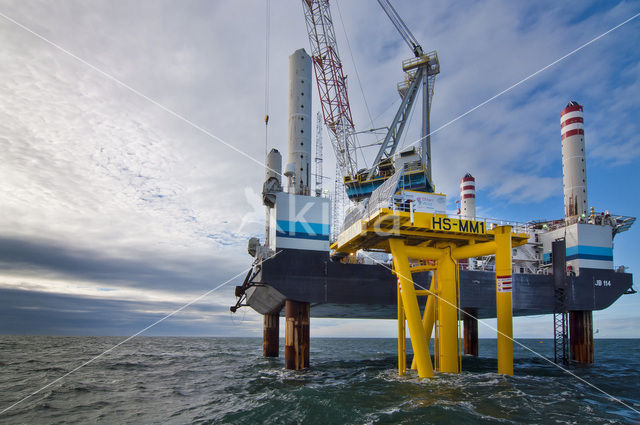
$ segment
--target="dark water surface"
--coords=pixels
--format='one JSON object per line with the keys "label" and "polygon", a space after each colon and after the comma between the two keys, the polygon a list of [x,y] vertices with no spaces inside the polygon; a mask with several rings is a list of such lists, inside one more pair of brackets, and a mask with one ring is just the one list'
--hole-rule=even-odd
{"label": "dark water surface", "polygon": [[[441,375],[435,380],[420,380],[414,375],[397,377],[396,341],[392,339],[312,339],[311,369],[303,372],[284,371],[282,359],[262,359],[261,340],[254,338],[180,338],[140,337],[128,342],[1,415],[0,423],[118,423],[339,424],[381,424],[492,424],[496,423],[567,424],[640,423],[639,415],[516,345],[515,377],[507,377],[496,374],[495,340],[480,340],[480,358],[463,358],[463,372],[458,375]],[[0,411],[116,344],[124,338],[102,337],[0,336]],[[571,371],[640,411],[640,340],[624,340],[596,340],[596,364],[592,366],[569,366]],[[526,345],[548,356],[553,353],[552,340],[520,340]]]}

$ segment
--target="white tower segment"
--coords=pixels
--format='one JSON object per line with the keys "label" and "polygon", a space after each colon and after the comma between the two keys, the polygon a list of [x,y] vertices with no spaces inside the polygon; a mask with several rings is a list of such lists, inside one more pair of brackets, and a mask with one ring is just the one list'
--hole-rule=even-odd
{"label": "white tower segment", "polygon": [[288,162],[295,167],[294,181],[295,187],[294,194],[309,195],[311,172],[310,168],[311,154],[311,110],[312,102],[311,98],[312,68],[311,58],[304,49],[298,49],[289,58],[289,75],[290,79],[289,102],[289,143]]}
{"label": "white tower segment", "polygon": [[561,129],[564,195],[565,218],[575,217],[587,213],[586,171],[585,152],[583,107],[574,101],[571,101],[561,113]]}
{"label": "white tower segment", "polygon": [[471,174],[467,173],[461,180],[460,187],[460,214],[461,218],[474,220],[476,216],[475,191],[475,178]]}

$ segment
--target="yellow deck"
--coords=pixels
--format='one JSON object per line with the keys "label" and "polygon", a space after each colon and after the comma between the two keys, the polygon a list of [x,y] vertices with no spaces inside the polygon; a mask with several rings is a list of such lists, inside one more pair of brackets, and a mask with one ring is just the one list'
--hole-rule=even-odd
{"label": "yellow deck", "polygon": [[[494,231],[491,227],[498,223],[451,218],[444,215],[428,213],[396,211],[386,208],[381,208],[371,215],[355,223],[341,233],[331,248],[340,253],[352,253],[362,249],[375,249],[390,252],[388,238],[402,238],[407,246],[420,246],[427,247],[432,246],[439,242],[452,242],[459,246],[490,241],[494,239]],[[512,246],[516,247],[527,243],[528,235],[524,233],[512,233]]]}

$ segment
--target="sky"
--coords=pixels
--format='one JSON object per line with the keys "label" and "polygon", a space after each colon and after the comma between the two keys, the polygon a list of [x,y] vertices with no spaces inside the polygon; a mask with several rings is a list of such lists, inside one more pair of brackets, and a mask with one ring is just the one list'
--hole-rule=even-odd
{"label": "sky", "polygon": [[[263,237],[264,211],[260,198],[265,144],[286,153],[288,94],[288,56],[300,47],[310,50],[300,1],[271,1],[267,77],[266,43],[266,1],[12,1],[0,1],[0,333],[107,335],[130,335],[222,283],[223,287],[146,332],[150,335],[261,336],[261,316],[247,308],[232,315],[227,308],[235,302],[233,287],[241,283],[252,260],[245,249],[250,236]],[[478,216],[523,221],[563,216],[559,113],[571,99],[584,105],[589,206],[635,217],[640,209],[637,162],[640,156],[640,17],[632,21],[449,125],[450,121],[639,12],[640,1],[615,2],[395,1],[394,5],[425,50],[437,50],[442,70],[436,80],[431,119],[433,172],[437,191],[448,194],[448,209],[454,212],[460,177],[469,171],[476,177]],[[332,2],[336,34],[348,81],[352,112],[357,130],[389,125],[398,104],[396,83],[402,80],[401,61],[413,56],[380,7],[370,0]],[[597,337],[640,337],[640,295],[625,295],[609,310],[593,313]],[[312,336],[396,336],[395,321],[312,319]],[[637,226],[615,238],[614,263],[640,273]],[[515,337],[551,337],[551,315],[514,320]],[[325,131],[324,174],[333,178],[335,164]],[[406,146],[418,138],[420,119],[414,116],[402,144]],[[480,324],[480,337],[495,337],[495,332]],[[264,112],[271,116],[265,140]],[[314,92],[314,116],[320,104]],[[369,162],[376,152],[364,151]]]}

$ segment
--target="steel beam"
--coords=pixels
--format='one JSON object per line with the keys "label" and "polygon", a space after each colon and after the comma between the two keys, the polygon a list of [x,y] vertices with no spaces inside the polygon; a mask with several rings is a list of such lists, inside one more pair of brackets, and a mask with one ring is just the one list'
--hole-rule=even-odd
{"label": "steel beam", "polygon": [[400,286],[400,294],[410,334],[412,347],[416,358],[418,374],[420,378],[430,377],[434,376],[433,369],[428,349],[428,344],[422,323],[421,317],[410,269],[408,258],[405,249],[404,241],[397,239],[390,239],[389,243],[393,259],[394,269],[399,278]]}
{"label": "steel beam", "polygon": [[458,310],[459,306],[458,299],[457,262],[450,254],[451,250],[451,246],[442,249],[446,253],[438,260],[437,273],[437,280],[438,298],[436,303],[438,324],[438,350],[436,354],[438,357],[437,363],[439,372],[450,373],[460,373],[460,367],[458,325]]}
{"label": "steel beam", "polygon": [[[435,270],[432,274],[431,283],[429,288],[427,301],[423,315],[422,322],[428,344],[430,342],[433,331],[435,320],[435,307],[436,297],[435,295],[437,283],[436,282],[436,273]],[[415,356],[412,361],[411,369],[415,370],[417,367]]]}
{"label": "steel beam", "polygon": [[398,278],[397,289],[397,311],[398,333],[398,364],[399,376],[403,376],[406,372],[406,319],[404,311],[404,306],[402,301],[400,277]]}
{"label": "steel beam", "polygon": [[371,179],[375,172],[375,169],[383,157],[392,157],[397,148],[404,129],[407,122],[423,78],[427,78],[425,69],[419,68],[416,72],[415,76],[402,100],[400,105],[396,113],[383,142],[374,160],[367,176],[367,179]]}

